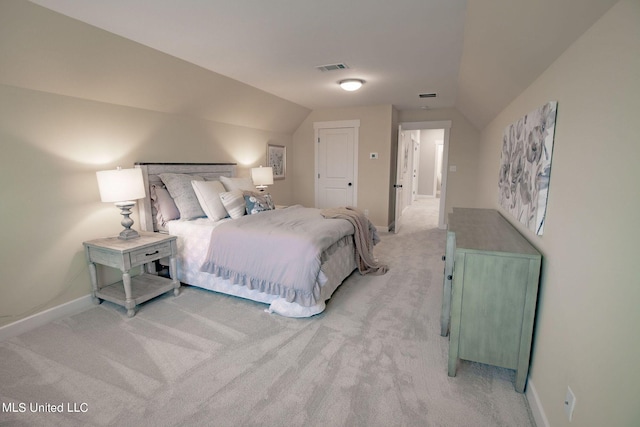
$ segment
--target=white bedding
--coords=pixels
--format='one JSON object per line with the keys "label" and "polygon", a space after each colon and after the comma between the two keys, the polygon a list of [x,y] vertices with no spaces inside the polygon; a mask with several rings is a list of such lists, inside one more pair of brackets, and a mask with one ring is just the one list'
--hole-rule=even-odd
{"label": "white bedding", "polygon": [[177,277],[181,282],[210,290],[245,298],[264,303],[270,304],[269,311],[289,317],[308,317],[322,312],[325,308],[325,303],[344,279],[356,268],[354,253],[353,239],[348,236],[331,246],[323,253],[321,270],[318,276],[318,284],[320,288],[320,296],[314,306],[303,306],[294,302],[288,302],[278,295],[272,295],[232,283],[228,280],[200,270],[206,259],[212,230],[219,225],[232,219],[226,219],[215,222],[204,217],[196,220],[184,221],[177,220],[168,222],[167,227],[170,234],[178,236]]}

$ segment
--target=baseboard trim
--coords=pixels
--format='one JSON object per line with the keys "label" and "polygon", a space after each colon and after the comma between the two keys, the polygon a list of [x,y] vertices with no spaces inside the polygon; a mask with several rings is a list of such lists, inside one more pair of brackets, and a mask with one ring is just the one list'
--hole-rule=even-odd
{"label": "baseboard trim", "polygon": [[1,327],[0,328],[0,342],[29,331],[63,317],[76,314],[86,310],[94,306],[91,295],[87,295],[57,306]]}
{"label": "baseboard trim", "polygon": [[389,228],[387,227],[379,226],[375,226],[377,232],[380,233],[387,233],[389,232]]}
{"label": "baseboard trim", "polygon": [[525,394],[526,397],[537,427],[550,427],[548,420],[545,413],[534,385],[530,378],[529,378],[527,382],[527,386]]}

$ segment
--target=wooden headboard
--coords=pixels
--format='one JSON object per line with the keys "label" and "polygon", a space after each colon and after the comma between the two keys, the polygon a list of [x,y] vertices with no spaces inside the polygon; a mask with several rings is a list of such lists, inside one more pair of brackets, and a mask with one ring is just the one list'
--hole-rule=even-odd
{"label": "wooden headboard", "polygon": [[158,163],[136,162],[134,167],[142,169],[143,176],[146,192],[146,197],[140,200],[139,205],[140,229],[144,231],[152,231],[157,232],[158,228],[156,218],[156,212],[150,197],[152,185],[162,186],[163,185],[159,175],[163,173],[176,173],[183,174],[198,175],[210,180],[222,176],[233,177],[236,173],[236,163]]}

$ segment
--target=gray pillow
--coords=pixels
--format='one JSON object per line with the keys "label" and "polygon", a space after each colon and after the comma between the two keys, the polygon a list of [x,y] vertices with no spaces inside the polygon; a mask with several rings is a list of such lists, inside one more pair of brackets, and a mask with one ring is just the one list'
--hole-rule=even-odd
{"label": "gray pillow", "polygon": [[157,214],[156,213],[157,224],[165,226],[167,221],[174,220],[180,218],[180,213],[175,203],[171,197],[167,189],[156,185],[151,185],[150,197],[156,210]]}
{"label": "gray pillow", "polygon": [[159,175],[179,210],[181,219],[192,219],[207,216],[200,205],[192,186],[191,180],[202,181],[205,179],[198,175],[181,174],[171,173],[164,173]]}

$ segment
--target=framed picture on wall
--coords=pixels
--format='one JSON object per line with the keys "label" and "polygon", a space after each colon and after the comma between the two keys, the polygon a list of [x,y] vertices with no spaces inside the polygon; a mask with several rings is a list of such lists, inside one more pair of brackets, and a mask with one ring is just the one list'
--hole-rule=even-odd
{"label": "framed picture on wall", "polygon": [[285,179],[286,175],[286,147],[284,146],[268,144],[267,147],[267,166],[272,167],[273,169],[273,178],[277,180],[280,179]]}

